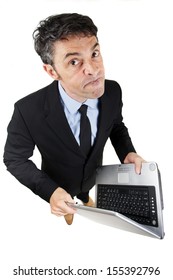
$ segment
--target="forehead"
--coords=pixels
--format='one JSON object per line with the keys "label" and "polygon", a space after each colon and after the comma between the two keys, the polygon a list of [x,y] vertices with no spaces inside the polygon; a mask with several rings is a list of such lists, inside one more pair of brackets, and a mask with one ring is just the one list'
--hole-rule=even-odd
{"label": "forehead", "polygon": [[97,45],[98,47],[98,41],[96,37],[94,36],[72,36],[68,36],[68,37],[55,42],[54,45],[54,54],[59,56],[60,54],[64,59],[69,56],[67,55],[69,54],[73,54],[73,53],[77,55],[77,54],[80,55],[84,54],[88,51],[93,51],[93,50]]}

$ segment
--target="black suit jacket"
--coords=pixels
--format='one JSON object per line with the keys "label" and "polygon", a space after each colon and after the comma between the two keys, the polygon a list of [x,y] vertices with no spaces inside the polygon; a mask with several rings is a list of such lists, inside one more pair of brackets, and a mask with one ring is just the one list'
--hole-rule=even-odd
{"label": "black suit jacket", "polygon": [[[97,137],[89,158],[86,159],[74,137],[64,113],[62,105],[59,96],[57,81],[55,81],[46,87],[21,99],[16,103],[13,115],[8,127],[8,135],[5,147],[4,160],[8,170],[23,184],[28,187],[36,194],[47,201],[58,186],[62,187],[73,196],[77,195],[81,192],[85,192],[92,188],[95,183],[96,170],[102,162],[102,157],[104,146],[109,136],[121,163],[129,152],[136,152],[129,136],[128,131],[122,120],[122,99],[120,86],[114,81],[105,80],[105,93],[99,100],[99,119]],[[28,158],[32,157],[35,144],[38,148],[42,158],[42,163],[41,170]]]}

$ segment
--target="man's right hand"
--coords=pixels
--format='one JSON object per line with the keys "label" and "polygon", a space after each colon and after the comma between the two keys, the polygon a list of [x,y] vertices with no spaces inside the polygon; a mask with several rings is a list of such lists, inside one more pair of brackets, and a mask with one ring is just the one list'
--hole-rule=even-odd
{"label": "man's right hand", "polygon": [[75,203],[70,194],[66,192],[63,188],[59,187],[53,192],[53,193],[51,197],[50,196],[50,201],[51,213],[59,217],[62,216],[69,214],[72,214],[76,213],[76,210],[68,206],[66,202],[68,202]]}

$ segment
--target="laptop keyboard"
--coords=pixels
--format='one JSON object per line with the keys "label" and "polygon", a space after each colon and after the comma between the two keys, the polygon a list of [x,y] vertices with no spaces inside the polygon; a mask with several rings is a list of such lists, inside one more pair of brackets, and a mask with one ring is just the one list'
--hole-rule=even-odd
{"label": "laptop keyboard", "polygon": [[113,185],[107,185],[99,184],[97,188],[97,207],[103,209],[110,210],[118,212],[139,223],[152,226],[158,227],[157,212],[156,205],[155,186],[146,186],[141,187],[137,186]]}

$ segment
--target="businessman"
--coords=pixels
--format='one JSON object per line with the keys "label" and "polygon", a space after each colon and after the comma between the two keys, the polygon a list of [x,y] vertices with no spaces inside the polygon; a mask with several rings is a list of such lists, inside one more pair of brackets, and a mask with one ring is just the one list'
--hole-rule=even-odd
{"label": "businessman", "polygon": [[[75,13],[70,13],[51,16],[40,22],[33,34],[35,50],[41,58],[44,70],[53,78],[53,83],[27,96],[16,102],[14,112],[8,127],[8,134],[4,154],[4,162],[9,172],[32,191],[50,204],[51,212],[58,216],[64,216],[68,225],[72,223],[75,210],[68,206],[66,202],[73,202],[75,196],[88,206],[94,206],[94,202],[89,195],[89,190],[95,185],[96,170],[102,163],[102,157],[105,144],[109,137],[121,163],[135,163],[136,173],[140,173],[143,160],[136,152],[122,117],[122,95],[120,86],[117,82],[105,79],[104,67],[97,35],[97,28],[89,17]],[[41,171],[31,160],[35,146],[37,146],[42,158]]]}

